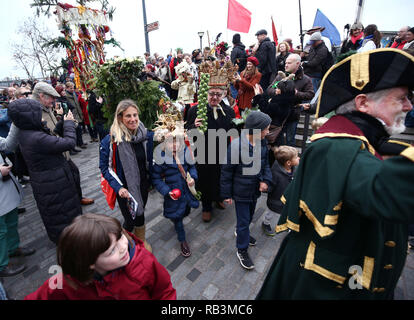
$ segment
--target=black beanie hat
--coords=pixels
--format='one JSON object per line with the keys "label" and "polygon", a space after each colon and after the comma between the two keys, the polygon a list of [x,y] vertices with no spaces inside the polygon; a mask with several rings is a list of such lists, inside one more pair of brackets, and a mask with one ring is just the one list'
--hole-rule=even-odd
{"label": "black beanie hat", "polygon": [[245,129],[258,129],[263,130],[268,126],[269,126],[271,122],[271,118],[266,114],[260,111],[252,111],[247,117],[245,123]]}
{"label": "black beanie hat", "polygon": [[240,43],[241,39],[241,38],[240,34],[237,33],[233,35],[232,43],[235,44]]}
{"label": "black beanie hat", "polygon": [[410,32],[414,34],[414,27],[413,27],[409,29],[408,28],[407,32]]}

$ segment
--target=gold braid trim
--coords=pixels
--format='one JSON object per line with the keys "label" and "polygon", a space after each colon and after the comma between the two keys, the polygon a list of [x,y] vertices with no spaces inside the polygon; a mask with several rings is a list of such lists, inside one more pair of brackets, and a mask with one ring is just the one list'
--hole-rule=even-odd
{"label": "gold braid trim", "polygon": [[294,223],[288,219],[287,218],[287,222],[281,225],[277,225],[275,229],[276,232],[278,233],[288,230],[286,229],[290,229],[296,232],[299,232],[300,230],[300,225],[295,223]]}
{"label": "gold braid trim", "polygon": [[304,268],[315,272],[326,278],[336,282],[340,284],[344,284],[346,278],[327,270],[327,269],[321,267],[321,266],[314,264],[314,259],[316,246],[314,242],[311,241],[307,252]]}
{"label": "gold braid trim", "polygon": [[371,282],[373,272],[374,268],[374,258],[369,257],[365,256],[364,259],[363,271],[362,278],[362,286],[368,290],[369,290]]}
{"label": "gold braid trim", "polygon": [[333,209],[333,211],[340,211],[342,207],[343,203],[341,200]]}
{"label": "gold braid trim", "polygon": [[414,162],[414,147],[410,147],[404,150],[404,151],[400,153],[400,155],[405,157]]}
{"label": "gold braid trim", "polygon": [[388,140],[388,143],[392,143],[402,145],[407,147],[411,147],[414,145],[411,145],[411,144],[396,140]]}
{"label": "gold braid trim", "polygon": [[286,204],[286,199],[283,194],[280,199],[283,204]]}
{"label": "gold braid trim", "polygon": [[306,204],[303,200],[300,200],[300,207],[307,217],[312,223],[313,224],[316,231],[319,235],[319,236],[324,237],[331,235],[335,231],[327,227],[322,226],[322,225],[313,214]]}
{"label": "gold braid trim", "polygon": [[339,215],[325,215],[324,224],[327,225],[336,225],[338,221]]}
{"label": "gold braid trim", "polygon": [[368,142],[367,138],[364,136],[353,135],[345,133],[321,133],[319,134],[315,134],[311,136],[310,141],[314,141],[318,140],[322,138],[351,138],[360,140],[364,142],[368,147],[369,152],[374,155],[375,155],[375,150],[372,145]]}

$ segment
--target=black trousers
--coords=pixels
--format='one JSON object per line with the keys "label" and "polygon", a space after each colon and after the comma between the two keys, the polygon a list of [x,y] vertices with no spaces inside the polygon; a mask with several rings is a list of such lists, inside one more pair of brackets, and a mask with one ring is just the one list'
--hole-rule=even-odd
{"label": "black trousers", "polygon": [[[145,222],[145,218],[143,213],[141,216],[136,215],[135,219],[133,219],[128,211],[127,206],[127,199],[123,198],[122,198],[117,194],[116,196],[122,215],[124,219],[123,228],[129,232],[132,232],[134,227],[144,226]],[[141,195],[143,200],[144,208],[145,208],[148,198],[148,192],[146,191],[142,191],[141,189]]]}

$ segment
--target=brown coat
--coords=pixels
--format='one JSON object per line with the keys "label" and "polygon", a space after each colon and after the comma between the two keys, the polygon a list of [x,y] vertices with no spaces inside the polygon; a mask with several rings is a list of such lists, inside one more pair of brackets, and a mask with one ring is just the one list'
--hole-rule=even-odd
{"label": "brown coat", "polygon": [[261,73],[257,72],[252,78],[248,80],[243,77],[243,75],[241,75],[241,80],[237,80],[235,83],[235,88],[238,89],[238,106],[240,110],[245,110],[243,109],[249,108],[249,110],[252,106],[251,102],[253,98],[255,95],[254,90],[254,86],[260,82],[262,76]]}

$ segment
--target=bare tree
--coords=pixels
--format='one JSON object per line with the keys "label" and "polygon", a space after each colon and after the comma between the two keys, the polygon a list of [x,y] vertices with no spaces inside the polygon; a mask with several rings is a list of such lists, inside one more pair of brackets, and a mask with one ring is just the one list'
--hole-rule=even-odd
{"label": "bare tree", "polygon": [[32,18],[28,18],[18,27],[18,32],[21,36],[21,42],[12,44],[13,56],[14,60],[25,70],[28,75],[33,76],[33,71],[29,72],[30,69],[35,69],[39,68],[43,77],[46,77],[50,73],[56,73],[56,70],[59,66],[58,60],[60,59],[59,50],[61,49],[46,45],[53,37],[51,36],[50,32],[38,19]]}

